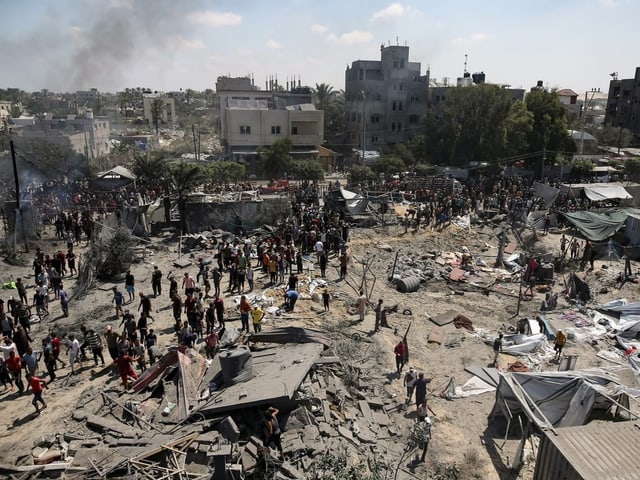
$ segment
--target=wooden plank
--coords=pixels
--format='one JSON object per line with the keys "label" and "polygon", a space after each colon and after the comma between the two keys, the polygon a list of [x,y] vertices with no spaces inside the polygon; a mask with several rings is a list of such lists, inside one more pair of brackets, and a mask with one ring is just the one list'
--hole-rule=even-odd
{"label": "wooden plank", "polygon": [[134,392],[138,393],[152,382],[158,377],[170,366],[174,364],[178,361],[178,351],[171,351],[166,354],[150,368],[146,370],[134,383],[131,388]]}

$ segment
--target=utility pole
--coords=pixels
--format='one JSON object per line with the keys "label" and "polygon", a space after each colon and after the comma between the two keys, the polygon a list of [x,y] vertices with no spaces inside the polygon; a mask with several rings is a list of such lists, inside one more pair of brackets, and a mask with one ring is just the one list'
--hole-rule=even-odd
{"label": "utility pole", "polygon": [[194,149],[194,155],[197,163],[198,159],[198,154],[196,138],[195,131],[195,126],[196,125],[192,124],[192,130]]}
{"label": "utility pole", "polygon": [[366,128],[366,96],[364,90],[361,92],[363,99],[363,109],[362,120],[363,124],[362,129],[362,164],[364,165],[365,164],[365,160]]}
{"label": "utility pole", "polygon": [[[589,91],[585,91],[585,102],[581,110],[581,126],[580,149],[580,155],[584,155],[584,135],[586,111],[593,99],[596,93],[599,93],[600,89],[593,88]],[[590,93],[592,94],[590,99],[588,99],[588,94]]]}
{"label": "utility pole", "polygon": [[16,236],[18,228],[18,224],[20,224],[22,237],[24,241],[25,251],[27,254],[29,251],[27,237],[21,212],[20,195],[19,177],[18,175],[15,148],[13,140],[10,140],[10,150],[12,161],[14,177],[16,194],[15,198],[16,202],[14,233],[14,251],[16,246]]}

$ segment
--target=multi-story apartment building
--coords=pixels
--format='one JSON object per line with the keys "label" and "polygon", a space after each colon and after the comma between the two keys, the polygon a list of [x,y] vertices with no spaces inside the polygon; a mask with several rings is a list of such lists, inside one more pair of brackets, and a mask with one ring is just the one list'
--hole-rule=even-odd
{"label": "multi-story apartment building", "polygon": [[409,61],[409,46],[387,46],[381,45],[381,61],[361,60],[354,61],[347,69],[345,76],[345,104],[346,126],[350,143],[354,148],[365,149],[374,149],[383,145],[405,142],[419,131],[421,119],[426,110],[429,81],[429,74],[421,75],[421,63]]}
{"label": "multi-story apartment building", "polygon": [[[423,117],[429,110],[437,117],[441,115],[448,96],[454,88],[469,88],[485,82],[485,72],[471,74],[465,71],[464,76],[457,79],[456,84],[450,84],[447,77],[441,84],[431,80],[429,69],[422,76],[420,62],[409,62],[409,46],[381,46],[381,61],[360,60],[352,62],[351,67],[347,67],[345,78],[345,105],[346,125],[350,143],[355,150],[374,150],[384,145],[405,142],[421,131]],[[504,87],[514,100],[523,100],[524,90]]]}
{"label": "multi-story apartment building", "polygon": [[625,128],[640,136],[640,66],[635,69],[635,77],[627,79],[614,79],[610,81],[606,112],[605,115],[605,123],[612,126]]}
{"label": "multi-story apartment building", "polygon": [[83,115],[55,116],[51,114],[45,114],[43,118],[37,119],[34,124],[26,126],[17,130],[18,136],[27,139],[40,139],[50,143],[62,145],[69,145],[76,153],[85,155],[90,162],[111,152],[110,131],[110,122],[108,117],[94,116],[92,112],[88,111]]}
{"label": "multi-story apartment building", "polygon": [[269,146],[276,140],[288,137],[292,142],[291,155],[295,158],[318,159],[318,146],[322,144],[324,135],[324,112],[316,110],[312,102],[312,91],[306,87],[293,87],[290,91],[280,90],[277,84],[268,82],[269,90],[259,90],[250,78],[237,78],[219,77],[216,84],[218,116],[218,128],[221,141],[229,158],[251,165],[257,158],[259,147]]}

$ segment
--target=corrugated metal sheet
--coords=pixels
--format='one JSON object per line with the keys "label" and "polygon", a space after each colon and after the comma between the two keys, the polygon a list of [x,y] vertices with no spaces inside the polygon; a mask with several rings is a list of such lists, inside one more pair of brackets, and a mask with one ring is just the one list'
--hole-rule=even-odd
{"label": "corrugated metal sheet", "polygon": [[636,420],[626,422],[603,422],[593,423],[583,426],[561,428],[556,430],[557,435],[547,431],[542,440],[536,462],[534,480],[636,480],[640,478],[640,457],[637,452],[640,441],[640,425]]}

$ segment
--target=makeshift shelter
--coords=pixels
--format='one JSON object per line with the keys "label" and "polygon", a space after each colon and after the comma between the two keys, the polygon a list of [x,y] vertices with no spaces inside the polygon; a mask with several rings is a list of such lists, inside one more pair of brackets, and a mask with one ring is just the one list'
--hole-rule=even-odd
{"label": "makeshift shelter", "polygon": [[95,180],[92,181],[93,188],[100,191],[111,191],[118,190],[123,187],[133,183],[135,187],[136,175],[126,168],[122,166],[117,166],[105,172],[100,172]]}
{"label": "makeshift shelter", "polygon": [[571,273],[568,281],[567,282],[567,286],[565,294],[569,298],[579,300],[585,302],[591,300],[590,288],[588,284],[581,279],[579,277],[576,273]]}
{"label": "makeshift shelter", "polygon": [[579,198],[584,194],[585,197],[593,201],[624,200],[628,200],[634,197],[628,192],[623,184],[615,182],[610,183],[595,183],[573,184],[562,184],[560,188],[560,194],[568,196],[570,198]]}
{"label": "makeshift shelter", "polygon": [[629,410],[630,399],[638,395],[638,391],[625,386],[619,377],[632,382],[634,376],[631,370],[626,367],[618,367],[610,369],[596,369],[577,371],[531,373],[501,372],[492,416],[501,415],[507,420],[508,428],[512,419],[522,414],[538,429],[543,431],[557,428],[583,425],[589,422],[598,411],[603,412],[613,407],[620,407],[625,411]]}
{"label": "makeshift shelter", "polygon": [[325,202],[329,209],[335,209],[344,211],[344,212],[352,215],[356,215],[365,213],[368,203],[368,199],[357,193],[342,189],[337,189],[335,190],[330,190],[326,193]]}
{"label": "makeshift shelter", "polygon": [[618,210],[598,213],[598,212],[584,210],[575,212],[563,212],[561,213],[571,224],[575,226],[584,237],[594,242],[600,242],[606,240],[617,232],[624,224],[627,218],[627,212],[624,210]]}

